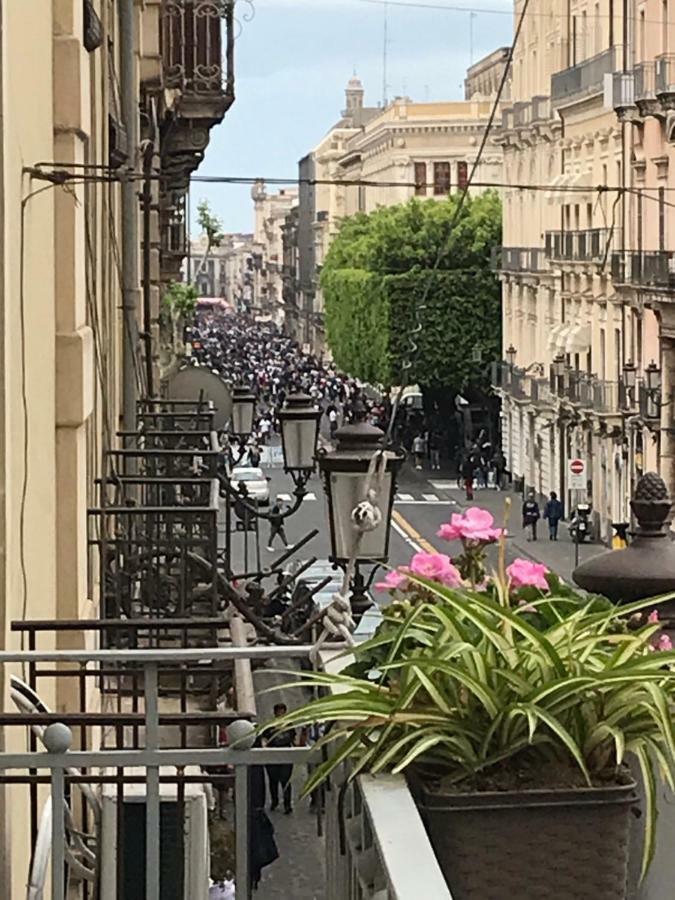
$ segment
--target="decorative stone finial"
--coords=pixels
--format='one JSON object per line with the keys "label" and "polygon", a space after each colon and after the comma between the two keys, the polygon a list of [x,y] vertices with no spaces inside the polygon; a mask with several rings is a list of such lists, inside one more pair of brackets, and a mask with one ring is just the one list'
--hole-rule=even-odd
{"label": "decorative stone finial", "polygon": [[644,474],[639,480],[636,487],[634,498],[631,502],[631,508],[639,524],[639,533],[652,536],[664,532],[666,524],[669,523],[672,504],[665,482],[658,473],[650,472]]}

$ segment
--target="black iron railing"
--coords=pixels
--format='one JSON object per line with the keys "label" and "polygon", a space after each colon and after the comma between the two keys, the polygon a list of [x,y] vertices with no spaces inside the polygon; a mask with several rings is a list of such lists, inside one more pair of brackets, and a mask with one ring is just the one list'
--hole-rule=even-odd
{"label": "black iron railing", "polygon": [[[234,83],[233,59],[234,45],[234,0],[165,0],[163,9],[162,48],[164,83],[165,87],[179,89],[187,94],[200,95],[221,95],[224,89],[229,94],[233,91]],[[223,22],[225,34],[225,48],[223,48]]]}
{"label": "black iron railing", "polygon": [[498,252],[493,253],[493,265],[495,269],[510,272],[534,272],[543,271],[546,267],[546,260],[543,247],[503,247],[494,249]]}
{"label": "black iron railing", "polygon": [[670,94],[675,93],[675,54],[663,54],[657,58],[655,63],[656,69],[655,78],[657,95]]}
{"label": "black iron railing", "polygon": [[620,251],[612,254],[611,267],[611,275],[616,284],[630,284],[667,289],[675,289],[675,251]]}
{"label": "black iron railing", "polygon": [[601,261],[606,257],[611,246],[620,243],[617,229],[593,229],[566,231],[552,231],[546,232],[545,241],[545,253],[547,258],[556,260]]}

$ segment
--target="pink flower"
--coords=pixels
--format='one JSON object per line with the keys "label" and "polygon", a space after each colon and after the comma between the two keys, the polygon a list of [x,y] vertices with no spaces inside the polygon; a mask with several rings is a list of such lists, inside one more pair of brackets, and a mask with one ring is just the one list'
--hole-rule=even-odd
{"label": "pink flower", "polygon": [[516,589],[523,587],[535,587],[543,591],[548,590],[548,584],[545,577],[549,570],[545,565],[519,558],[507,567],[506,572],[509,578],[511,586]]}
{"label": "pink flower", "polygon": [[404,574],[396,570],[391,570],[387,572],[384,580],[375,584],[375,589],[381,592],[404,588],[407,583],[407,579]]}
{"label": "pink flower", "polygon": [[443,554],[418,552],[412,557],[409,568],[410,572],[430,580],[436,581],[449,587],[458,587],[461,583],[461,575],[448,556]]}
{"label": "pink flower", "polygon": [[482,543],[493,543],[501,538],[503,530],[498,528],[494,528],[494,517],[486,510],[471,506],[464,514],[452,514],[450,523],[443,524],[437,533],[444,540],[451,541],[460,539]]}
{"label": "pink flower", "polygon": [[669,651],[673,649],[673,645],[670,637],[666,634],[661,634],[656,645],[656,649],[659,651]]}
{"label": "pink flower", "polygon": [[654,624],[659,622],[659,614],[657,610],[653,610],[649,615],[647,621],[650,624]]}

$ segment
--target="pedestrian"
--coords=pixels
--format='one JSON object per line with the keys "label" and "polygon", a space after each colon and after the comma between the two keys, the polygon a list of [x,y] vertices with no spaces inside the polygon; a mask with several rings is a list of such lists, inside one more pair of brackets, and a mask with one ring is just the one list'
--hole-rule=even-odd
{"label": "pedestrian", "polygon": [[467,454],[461,466],[461,473],[464,483],[466,500],[474,500],[473,489],[474,474],[476,466],[474,457],[470,454]]}
{"label": "pedestrian", "polygon": [[[293,770],[292,764],[268,764],[266,768],[271,800],[270,809],[273,811],[277,809],[279,802],[279,793],[281,788],[284,806],[284,812],[288,814],[292,813],[292,792],[291,781]],[[275,733],[267,740],[267,746],[274,748],[287,748],[295,746],[297,742],[295,729],[285,729]],[[274,718],[280,718],[286,715],[288,711],[286,703],[276,703],[273,708]]]}
{"label": "pedestrian", "polygon": [[429,449],[431,469],[435,471],[440,470],[440,462],[441,436],[437,430],[432,430],[429,437]]}
{"label": "pedestrian", "polygon": [[423,434],[419,432],[413,440],[413,452],[415,459],[415,467],[418,471],[422,469],[422,461],[425,454],[425,440]]}
{"label": "pedestrian", "polygon": [[276,501],[269,513],[268,517],[270,525],[270,530],[267,548],[268,552],[273,552],[273,542],[277,535],[280,537],[285,548],[288,549],[289,545],[287,539],[284,526],[284,509],[279,497],[277,497]]}
{"label": "pedestrian", "polygon": [[539,504],[536,502],[534,489],[530,489],[528,496],[522,506],[523,528],[529,529],[529,533],[528,540],[537,541],[537,523],[541,516]]}
{"label": "pedestrian", "polygon": [[250,466],[255,468],[259,467],[261,458],[261,448],[254,441],[248,449],[248,462]]}
{"label": "pedestrian", "polygon": [[336,439],[336,435],[338,428],[338,414],[336,409],[332,404],[328,409],[329,433],[331,441],[334,441]]}
{"label": "pedestrian", "polygon": [[557,541],[558,528],[560,520],[563,518],[563,507],[561,502],[557,497],[557,493],[554,491],[550,493],[550,497],[544,508],[544,519],[548,521],[549,533],[549,539],[553,541]]}

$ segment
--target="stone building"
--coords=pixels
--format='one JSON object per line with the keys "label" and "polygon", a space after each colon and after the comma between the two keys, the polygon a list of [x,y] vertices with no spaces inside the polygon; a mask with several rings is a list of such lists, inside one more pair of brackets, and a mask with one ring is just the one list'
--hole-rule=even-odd
{"label": "stone building", "polygon": [[[202,159],[211,127],[222,119],[233,98],[232,70],[223,71],[223,57],[233,60],[232,4],[200,1],[198,24],[196,4],[175,1],[37,0],[33,3],[13,2],[0,6],[0,316],[4,338],[0,360],[0,461],[0,649],[18,650],[22,637],[10,628],[13,621],[31,619],[89,619],[99,616],[98,569],[89,542],[96,532],[87,508],[96,505],[96,480],[105,469],[105,452],[118,445],[117,430],[134,426],[137,396],[157,389],[156,367],[159,303],[163,285],[179,271],[185,248],[182,206],[190,174]],[[25,897],[31,851],[31,805],[26,786],[3,786],[0,792],[0,881],[4,897]],[[65,709],[72,693],[46,677],[40,681],[40,696],[52,709]],[[25,750],[25,732],[10,728],[3,734],[4,750]],[[61,646],[81,647],[86,638],[75,630]],[[0,679],[4,710],[10,711],[4,667]],[[41,648],[54,647],[53,632],[40,637]],[[129,169],[136,178],[121,177]]]}
{"label": "stone building", "polygon": [[255,314],[262,319],[271,319],[281,326],[284,321],[283,264],[283,230],[287,215],[297,203],[298,196],[297,190],[283,189],[269,195],[262,180],[251,189],[255,212],[254,242],[261,247],[262,258],[260,273],[260,285],[254,308]]}
{"label": "stone building", "polygon": [[[486,99],[496,96],[506,68],[508,63],[509,47],[502,47],[489,54],[469,67],[464,83],[465,93],[465,100],[480,99]],[[511,73],[509,69],[506,83],[501,95],[503,100],[508,100],[510,93]]]}
{"label": "stone building", "polygon": [[[642,7],[624,28],[622,7],[615,7],[610,17],[599,13],[597,5],[577,3],[569,16],[558,2],[551,0],[547,16],[527,17],[513,62],[512,104],[503,114],[501,140],[504,150],[504,181],[514,187],[504,194],[504,235],[500,266],[503,290],[505,360],[499,381],[503,397],[503,443],[512,473],[542,495],[556,489],[569,511],[579,501],[591,500],[598,534],[609,541],[614,523],[630,520],[629,498],[639,473],[659,465],[660,443],[654,377],[648,362],[659,359],[659,290],[643,277],[644,247],[653,248],[665,261],[667,212],[658,186],[667,184],[667,153],[658,118],[648,118],[658,107],[654,84],[655,61],[633,64],[649,51],[640,35]],[[572,490],[569,463],[577,456],[586,463],[586,488]],[[655,191],[649,205],[633,193],[636,185],[648,183]],[[623,250],[636,247],[637,256]]]}

